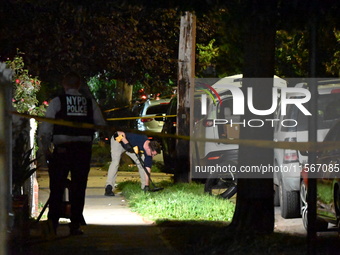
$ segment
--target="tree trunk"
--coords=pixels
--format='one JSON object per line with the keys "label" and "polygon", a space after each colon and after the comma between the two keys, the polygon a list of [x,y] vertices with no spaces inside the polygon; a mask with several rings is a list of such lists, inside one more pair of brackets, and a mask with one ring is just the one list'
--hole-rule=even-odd
{"label": "tree trunk", "polygon": [[132,90],[133,86],[123,81],[119,81],[118,79],[117,84],[117,98],[119,98],[119,105],[122,106],[130,105],[132,100]]}
{"label": "tree trunk", "polygon": [[[274,68],[275,30],[276,1],[269,0],[265,1],[254,0],[254,1],[249,0],[247,9],[248,15],[246,22],[245,45],[245,62],[243,70],[244,79],[243,84],[244,98],[248,98],[247,91],[247,87],[253,87],[253,104],[255,109],[262,110],[266,110],[270,108],[272,104],[272,92]],[[237,231],[243,233],[269,233],[273,232],[274,224],[273,183],[272,174],[264,176],[257,174],[252,175],[248,174],[238,180],[238,189],[236,209],[231,226]],[[265,124],[261,127],[250,127],[249,125],[241,126],[241,130],[240,139],[273,140],[273,129],[270,123],[265,121],[273,116],[259,116],[251,113],[245,104],[245,113],[244,118],[246,123],[252,119],[258,119],[263,120]],[[267,149],[243,146],[240,146],[239,153],[239,166],[254,166],[273,165],[273,149]],[[262,78],[269,77],[268,79],[254,79],[254,77]]]}

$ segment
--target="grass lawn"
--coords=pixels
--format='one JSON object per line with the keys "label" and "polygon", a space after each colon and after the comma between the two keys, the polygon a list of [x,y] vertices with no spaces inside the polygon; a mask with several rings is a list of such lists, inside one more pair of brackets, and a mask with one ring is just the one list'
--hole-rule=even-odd
{"label": "grass lawn", "polygon": [[122,190],[123,194],[127,199],[132,210],[149,219],[158,222],[173,220],[180,221],[217,221],[225,224],[231,221],[234,212],[235,204],[227,200],[218,198],[204,193],[203,188],[203,184],[191,183],[185,183],[173,184],[169,182],[164,182],[157,184],[161,187],[164,187],[164,190],[157,192],[143,192],[140,188],[140,184],[136,182],[128,181],[119,184],[118,188]]}
{"label": "grass lawn", "polygon": [[[240,255],[265,254],[285,254],[294,255],[307,254],[307,242],[306,237],[281,233],[263,234],[252,235],[248,233],[237,233],[228,226],[233,216],[235,205],[233,202],[208,195],[203,192],[203,185],[195,183],[185,184],[173,184],[169,182],[158,183],[157,186],[165,187],[163,191],[144,193],[140,188],[140,183],[128,181],[119,184],[118,188],[122,190],[123,194],[127,199],[132,210],[147,218],[155,221],[161,230],[161,234],[168,242],[172,246],[178,249],[183,254],[236,254]],[[315,254],[340,254],[340,245],[339,238],[335,235],[330,236],[320,235],[314,247]]]}

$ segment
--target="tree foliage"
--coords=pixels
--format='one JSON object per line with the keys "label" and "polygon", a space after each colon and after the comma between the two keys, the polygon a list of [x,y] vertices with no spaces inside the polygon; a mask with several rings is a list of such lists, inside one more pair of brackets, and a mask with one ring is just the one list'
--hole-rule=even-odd
{"label": "tree foliage", "polygon": [[[276,74],[282,77],[307,77],[309,74],[308,70],[309,46],[309,32],[311,16],[310,14],[311,4],[309,0],[300,0],[298,1],[278,1],[277,8],[275,15],[275,21],[277,25],[275,61],[275,70]],[[243,72],[241,70],[244,64],[244,44],[246,36],[245,32],[244,21],[250,14],[248,1],[231,0],[217,4],[215,6],[213,20],[217,26],[215,36],[216,41],[215,45],[219,47],[219,55],[216,61],[216,70],[219,77],[225,76]],[[318,21],[317,27],[318,39],[318,48],[317,73],[319,77],[338,76],[339,70],[338,62],[339,50],[339,40],[337,36],[339,31],[340,17],[337,13],[339,13],[340,5],[338,1],[326,0],[328,1],[317,1],[319,14],[317,15]],[[264,8],[267,4],[264,0],[260,5]]]}
{"label": "tree foliage", "polygon": [[[219,48],[219,54],[216,58],[216,72],[220,77],[241,72],[243,61],[243,43],[244,37],[243,20],[246,14],[246,6],[243,1],[233,0],[225,2],[219,1],[190,1],[183,3],[176,1],[167,4],[154,1],[100,1],[16,0],[3,3],[0,20],[1,24],[0,54],[1,58],[14,57],[18,48],[25,53],[25,62],[32,74],[40,76],[44,86],[55,87],[59,84],[60,76],[69,69],[74,69],[85,77],[91,77],[106,70],[113,78],[133,84],[138,81],[146,87],[163,87],[165,81],[176,80],[177,70],[177,56],[179,25],[179,16],[183,10],[194,10],[198,13],[197,34],[197,44],[208,46],[211,40],[216,40],[213,45]],[[305,64],[306,48],[303,42],[308,36],[306,14],[309,8],[308,0],[300,1],[279,1],[277,20],[281,32],[278,36],[277,71],[284,76],[302,76],[306,74]],[[322,14],[320,18],[324,25],[320,26],[320,38],[323,45],[320,63],[323,67],[322,75],[335,74],[337,52],[336,29],[339,19],[336,14],[339,6],[329,1],[323,1],[320,8]],[[202,69],[198,58],[197,75]],[[280,49],[290,51],[293,56],[286,52],[281,52]],[[146,79],[146,73],[153,79]]]}
{"label": "tree foliage", "polygon": [[[172,8],[152,8],[147,6],[127,4],[126,1],[70,1],[48,0],[44,1],[32,0],[19,0],[4,2],[0,19],[3,25],[0,29],[2,36],[0,40],[0,56],[4,58],[14,56],[17,48],[25,53],[25,61],[31,73],[39,76],[43,82],[43,90],[49,98],[58,92],[61,76],[70,69],[75,70],[86,78],[92,77],[105,72],[111,78],[133,84],[139,83],[143,85],[145,89],[152,91],[157,89],[162,90],[166,84],[177,79],[178,38],[181,13],[176,6]],[[215,23],[206,15],[202,15],[197,26],[198,33],[197,43],[206,44],[215,37]]]}
{"label": "tree foliage", "polygon": [[117,84],[116,80],[111,79],[107,77],[106,73],[102,74],[99,74],[96,76],[91,77],[88,81],[89,88],[92,93],[94,97],[97,101],[100,106],[104,109],[109,109],[109,107],[113,105],[117,105],[116,102],[116,94],[115,92]]}
{"label": "tree foliage", "polygon": [[306,33],[302,31],[298,31],[290,32],[283,30],[278,30],[276,33],[276,39],[277,43],[276,48],[276,57],[275,74],[281,77],[308,77],[308,63],[309,59],[308,40]]}
{"label": "tree foliage", "polygon": [[149,86],[162,86],[164,80],[174,79],[176,75],[179,20],[177,10],[158,9],[150,12],[145,8],[137,6],[121,6],[115,5],[114,1],[95,1],[89,2],[48,0],[44,1],[19,1],[9,1],[5,4],[2,19],[3,25],[1,31],[4,36],[1,40],[1,56],[13,55],[14,49],[18,48],[25,52],[26,62],[32,72],[39,76],[51,86],[58,84],[61,75],[70,69],[75,70],[85,77],[91,77],[105,70],[114,78],[133,84],[135,81],[145,82],[145,72],[154,78],[147,81]]}
{"label": "tree foliage", "polygon": [[212,39],[208,44],[208,45],[201,44],[197,44],[198,58],[198,65],[200,68],[198,73],[200,73],[204,74],[204,71],[208,69],[209,68],[214,67],[216,64],[216,60],[219,54],[219,47],[213,45],[215,41],[215,39]]}
{"label": "tree foliage", "polygon": [[[277,37],[276,42],[276,66],[275,70],[277,75],[283,77],[309,77],[309,55],[310,51],[309,46],[310,41],[309,34],[307,29],[299,30],[290,29],[288,30],[278,30],[276,34]],[[317,29],[318,36],[317,59],[317,73],[318,77],[339,77],[340,68],[338,59],[340,54],[340,48],[339,31],[334,24],[328,27],[328,24],[324,24]]]}
{"label": "tree foliage", "polygon": [[337,31],[339,31],[340,18],[338,14],[340,10],[340,2],[331,0],[316,0],[312,2],[308,0],[290,1],[281,0],[277,3],[279,8],[277,42],[276,61],[276,71],[284,77],[309,77],[308,61],[310,50],[309,46],[310,40],[309,38],[312,21],[314,18],[317,35],[317,46],[316,73],[318,77],[338,76],[337,71],[333,68],[336,68],[336,57],[339,53],[339,41],[336,36]]}
{"label": "tree foliage", "polygon": [[334,35],[336,39],[337,42],[335,50],[333,52],[333,57],[331,61],[327,63],[325,63],[326,69],[327,72],[330,73],[335,76],[339,77],[340,75],[340,30],[334,30]]}

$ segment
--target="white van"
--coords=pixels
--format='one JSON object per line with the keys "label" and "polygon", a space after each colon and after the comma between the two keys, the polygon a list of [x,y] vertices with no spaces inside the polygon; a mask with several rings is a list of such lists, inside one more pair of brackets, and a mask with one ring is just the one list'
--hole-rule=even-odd
{"label": "white van", "polygon": [[[243,74],[236,75],[223,78],[211,85],[203,94],[211,94],[205,98],[207,98],[206,103],[202,102],[202,106],[206,112],[206,116],[195,123],[192,136],[197,139],[203,138],[207,139],[238,139],[239,137],[240,126],[237,124],[230,125],[230,123],[224,124],[214,125],[214,120],[219,119],[232,121],[235,123],[240,121],[240,115],[233,115],[234,105],[233,96],[228,88],[226,87],[231,85],[241,89]],[[197,172],[197,167],[224,165],[236,165],[238,160],[238,150],[239,146],[236,144],[228,144],[216,142],[207,142],[203,141],[192,141],[193,149],[193,157],[192,161],[193,165],[192,174],[192,178],[209,178],[209,173],[202,171]],[[274,87],[281,88],[287,87],[287,82],[276,76],[274,78]],[[195,109],[195,111],[201,110],[203,109]]]}
{"label": "white van", "polygon": [[[300,217],[300,202],[299,198],[300,184],[300,176],[301,166],[308,162],[308,157],[299,151],[286,149],[274,149],[274,165],[283,170],[279,172],[274,172],[274,186],[275,194],[274,205],[281,205],[281,217],[288,218]],[[318,81],[317,123],[317,141],[323,141],[324,138],[335,120],[340,119],[340,79],[335,80],[330,80]],[[286,110],[286,115],[282,115],[279,106],[275,118],[280,119],[279,123],[285,120],[295,120],[297,124],[287,127],[280,125],[276,125],[274,131],[274,141],[297,142],[308,142],[309,121],[307,116],[302,113],[295,105],[287,105]],[[299,83],[294,87],[307,88],[307,83]],[[287,98],[298,98],[300,94],[289,94]]]}

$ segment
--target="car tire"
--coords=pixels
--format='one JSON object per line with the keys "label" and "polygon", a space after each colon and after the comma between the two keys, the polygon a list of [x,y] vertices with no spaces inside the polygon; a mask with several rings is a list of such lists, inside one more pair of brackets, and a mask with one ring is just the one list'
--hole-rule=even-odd
{"label": "car tire", "polygon": [[299,192],[295,191],[287,191],[285,187],[284,183],[281,178],[279,188],[279,192],[281,211],[281,216],[286,219],[292,218],[296,218],[300,217],[300,207],[299,196]]}
{"label": "car tire", "polygon": [[206,180],[205,184],[204,191],[210,194],[211,195],[216,195],[220,197],[225,199],[229,199],[237,193],[237,183],[236,179],[230,178],[230,174],[229,176],[218,175],[212,175]]}
{"label": "car tire", "polygon": [[[308,212],[307,193],[307,186],[303,180],[302,179],[300,186],[300,201],[301,201],[300,205],[301,209],[300,208],[303,224],[303,225],[307,232],[308,228]],[[325,221],[320,219],[316,219],[315,225],[316,231],[324,231],[328,229],[328,222]]]}
{"label": "car tire", "polygon": [[221,197],[225,199],[229,199],[233,197],[237,192],[237,185],[235,182],[234,185],[228,188],[228,190],[227,190],[221,194],[220,195]]}
{"label": "car tire", "polygon": [[275,185],[274,183],[274,206],[280,206],[280,200],[279,189],[278,185]]}

